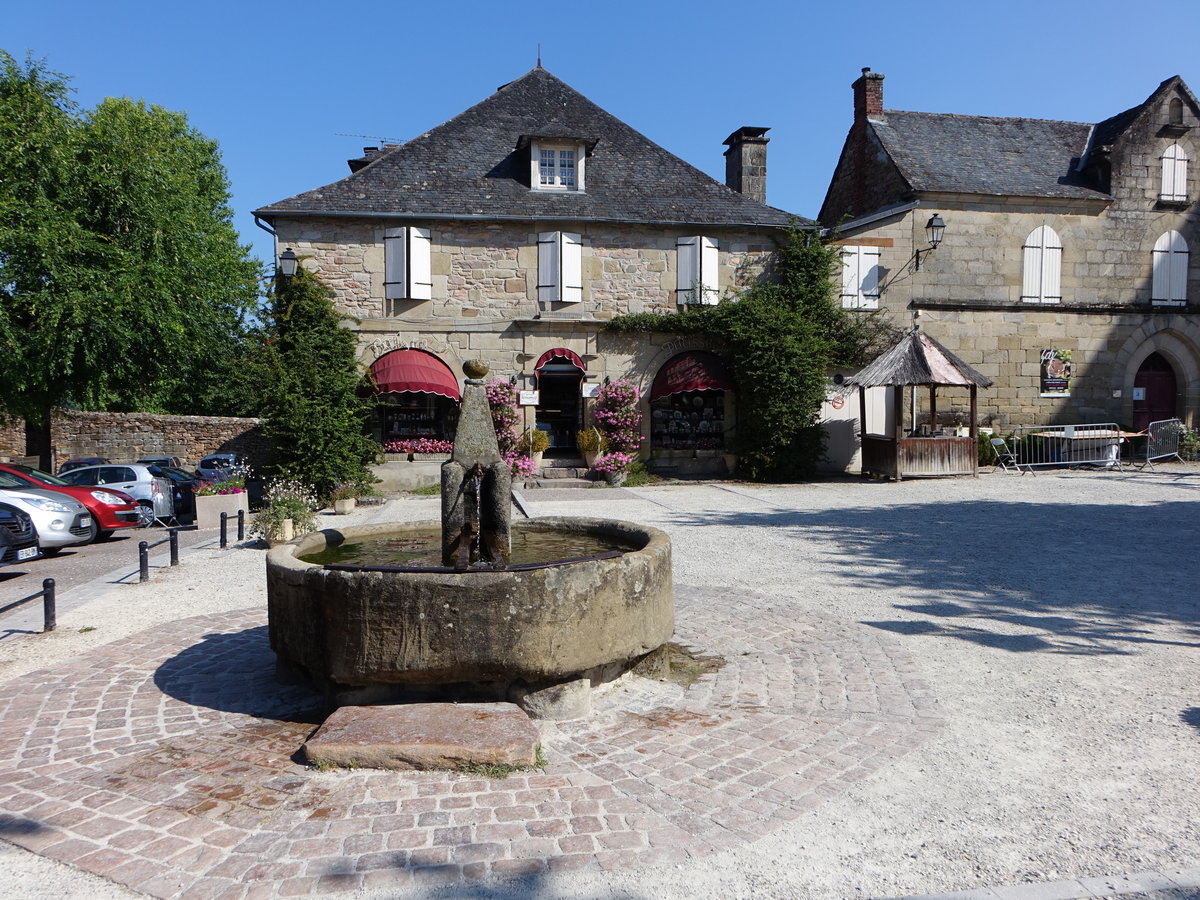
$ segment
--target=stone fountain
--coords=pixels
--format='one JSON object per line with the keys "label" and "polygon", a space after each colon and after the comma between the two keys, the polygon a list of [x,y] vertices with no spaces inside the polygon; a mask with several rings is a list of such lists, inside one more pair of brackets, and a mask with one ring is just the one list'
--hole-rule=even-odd
{"label": "stone fountain", "polygon": [[[417,701],[513,701],[537,718],[576,718],[589,713],[591,688],[615,678],[664,646],[674,629],[670,540],[660,530],[621,521],[580,518],[542,518],[512,523],[509,470],[499,453],[482,378],[488,370],[480,364],[468,364],[454,454],[442,469],[442,521],[326,529],[270,550],[267,560],[269,631],[282,678],[304,677],[322,690],[332,706]],[[374,540],[385,545],[418,541],[423,535],[437,546],[432,564],[343,563],[311,560]],[[510,560],[510,550],[516,543],[534,548],[565,539],[597,542],[604,549],[565,558]]]}

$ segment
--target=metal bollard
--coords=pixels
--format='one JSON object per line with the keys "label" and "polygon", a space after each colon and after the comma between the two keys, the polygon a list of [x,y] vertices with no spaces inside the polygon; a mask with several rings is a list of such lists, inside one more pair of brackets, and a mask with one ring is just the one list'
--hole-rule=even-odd
{"label": "metal bollard", "polygon": [[239,542],[245,541],[245,510],[239,509],[237,513],[238,524],[237,533],[237,538]]}
{"label": "metal bollard", "polygon": [[56,630],[56,604],[55,581],[53,578],[46,578],[43,582],[44,614],[44,632],[50,632]]}
{"label": "metal bollard", "polygon": [[220,513],[220,536],[219,545],[220,549],[226,549],[228,541],[227,536],[227,527],[228,513],[224,511]]}
{"label": "metal bollard", "polygon": [[138,548],[139,556],[139,582],[147,582],[149,579],[148,562],[148,548],[149,546],[147,541],[141,541]]}
{"label": "metal bollard", "polygon": [[178,529],[171,528],[169,534],[170,566],[177,566],[179,562]]}

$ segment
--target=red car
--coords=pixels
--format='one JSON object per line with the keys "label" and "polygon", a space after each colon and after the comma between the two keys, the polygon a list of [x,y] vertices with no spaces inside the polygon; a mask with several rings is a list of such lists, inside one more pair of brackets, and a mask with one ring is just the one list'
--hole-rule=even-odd
{"label": "red car", "polygon": [[123,491],[99,486],[90,487],[74,485],[58,477],[34,468],[17,464],[5,463],[0,465],[0,470],[20,480],[31,487],[64,493],[85,506],[91,513],[97,525],[96,538],[108,538],[115,529],[137,526],[143,524],[139,506],[135,498]]}

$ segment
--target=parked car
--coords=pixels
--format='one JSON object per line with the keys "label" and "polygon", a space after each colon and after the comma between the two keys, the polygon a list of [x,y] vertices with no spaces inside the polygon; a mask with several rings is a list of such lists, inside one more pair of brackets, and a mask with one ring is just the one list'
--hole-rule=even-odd
{"label": "parked car", "polygon": [[85,505],[92,514],[97,526],[96,538],[109,537],[115,530],[151,523],[144,521],[135,497],[119,489],[81,486],[32,467],[16,464],[0,464],[0,472],[5,472],[22,481],[25,487],[43,489],[62,493]]}
{"label": "parked car", "polygon": [[75,485],[111,487],[132,495],[142,509],[142,521],[169,520],[174,514],[173,492],[170,480],[161,475],[156,475],[148,466],[135,464],[110,464],[76,469],[66,473],[61,477]]}
{"label": "parked car", "polygon": [[81,503],[63,494],[36,488],[25,489],[23,482],[6,472],[0,472],[0,500],[28,514],[32,519],[43,556],[54,556],[65,547],[89,543],[94,540],[97,529],[96,523],[88,509]]}
{"label": "parked car", "polygon": [[150,466],[169,467],[183,467],[183,460],[177,456],[147,456],[136,459],[136,463]]}
{"label": "parked car", "polygon": [[95,465],[108,464],[110,460],[100,457],[86,457],[82,458],[73,458],[66,461],[61,465],[58,473],[60,476],[65,472],[82,467]]}
{"label": "parked car", "polygon": [[35,560],[41,556],[36,529],[30,516],[16,507],[5,503],[0,503],[0,566]]}
{"label": "parked car", "polygon": [[196,475],[201,481],[210,482],[224,481],[231,476],[233,470],[243,465],[245,461],[235,453],[223,453],[210,455],[201,459],[196,471]]}
{"label": "parked car", "polygon": [[174,507],[175,515],[181,519],[195,519],[195,491],[200,482],[194,475],[181,468],[173,466],[165,466],[149,465],[152,474],[161,475],[172,482]]}

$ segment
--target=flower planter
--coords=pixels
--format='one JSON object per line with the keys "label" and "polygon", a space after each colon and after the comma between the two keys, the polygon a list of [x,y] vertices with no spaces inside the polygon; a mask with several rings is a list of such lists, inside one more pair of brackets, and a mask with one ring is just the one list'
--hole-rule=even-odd
{"label": "flower planter", "polygon": [[606,472],[602,475],[609,486],[620,486],[624,484],[627,477],[627,473],[622,471],[617,472]]}
{"label": "flower planter", "polygon": [[294,530],[294,524],[292,519],[284,519],[279,522],[279,530],[270,532],[265,536],[268,546],[272,547],[292,541],[295,537]]}
{"label": "flower planter", "polygon": [[333,502],[333,508],[336,515],[345,515],[350,513],[356,508],[356,498],[350,498],[338,499]]}
{"label": "flower planter", "polygon": [[196,516],[196,524],[198,529],[220,528],[220,514],[224,512],[235,521],[238,511],[242,511],[248,515],[248,495],[244,492],[230,494],[199,495],[195,496]]}
{"label": "flower planter", "polygon": [[580,451],[583,458],[588,468],[591,468],[594,464],[597,458],[601,455],[601,451],[597,450],[595,451]]}

